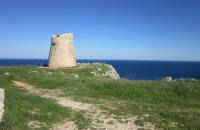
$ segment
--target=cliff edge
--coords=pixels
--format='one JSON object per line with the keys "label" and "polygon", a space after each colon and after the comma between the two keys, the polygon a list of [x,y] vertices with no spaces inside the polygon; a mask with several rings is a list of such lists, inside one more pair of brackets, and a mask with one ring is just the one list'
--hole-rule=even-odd
{"label": "cliff edge", "polygon": [[112,65],[103,63],[81,63],[77,65],[80,67],[87,68],[91,69],[90,74],[91,74],[96,77],[103,78],[119,79],[120,79],[120,77],[116,70],[115,69]]}

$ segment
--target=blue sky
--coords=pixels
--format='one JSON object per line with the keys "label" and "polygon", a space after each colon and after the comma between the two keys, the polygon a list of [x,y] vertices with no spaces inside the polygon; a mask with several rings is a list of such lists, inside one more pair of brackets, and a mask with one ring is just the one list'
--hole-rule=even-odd
{"label": "blue sky", "polygon": [[50,35],[65,32],[74,32],[74,45],[77,58],[82,59],[102,59],[147,60],[185,60],[200,61],[200,0],[0,0],[0,58],[37,58],[44,59],[48,58],[49,49],[51,40]]}

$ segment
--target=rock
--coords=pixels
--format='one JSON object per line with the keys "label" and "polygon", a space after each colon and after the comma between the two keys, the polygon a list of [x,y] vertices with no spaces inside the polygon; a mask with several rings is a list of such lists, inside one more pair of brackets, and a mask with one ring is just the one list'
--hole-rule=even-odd
{"label": "rock", "polygon": [[79,79],[79,75],[74,73],[71,74],[75,79]]}
{"label": "rock", "polygon": [[38,73],[38,71],[30,71],[33,73]]}
{"label": "rock", "polygon": [[172,77],[170,77],[168,76],[163,79],[166,81],[171,82],[173,80]]}
{"label": "rock", "polygon": [[178,123],[174,122],[170,122],[169,125],[171,127],[177,127],[178,125]]}
{"label": "rock", "polygon": [[197,79],[193,78],[192,77],[191,81],[199,81]]}
{"label": "rock", "polygon": [[4,112],[4,97],[5,97],[4,93],[4,89],[1,89],[0,87],[0,123],[2,121]]}
{"label": "rock", "polygon": [[110,77],[114,79],[119,79],[121,77],[119,75],[112,65],[108,65],[108,66],[110,70],[106,72],[103,76],[108,77]]}
{"label": "rock", "polygon": [[11,74],[7,72],[4,74],[8,76]]}
{"label": "rock", "polygon": [[144,114],[143,117],[149,117],[149,114]]}
{"label": "rock", "polygon": [[40,110],[36,108],[32,109],[34,110],[27,110],[29,113],[34,114],[39,114]]}
{"label": "rock", "polygon": [[32,129],[35,129],[40,128],[45,126],[47,125],[43,122],[35,121],[31,121],[28,123],[28,127]]}
{"label": "rock", "polygon": [[97,71],[102,71],[102,69],[101,68],[97,68]]}
{"label": "rock", "polygon": [[100,78],[106,77],[114,79],[118,79],[121,77],[119,75],[113,67],[112,65],[99,63],[92,63],[93,66],[95,66],[95,70],[91,71],[90,73],[97,77],[101,77]]}
{"label": "rock", "polygon": [[49,75],[50,75],[54,74],[51,72],[46,73]]}

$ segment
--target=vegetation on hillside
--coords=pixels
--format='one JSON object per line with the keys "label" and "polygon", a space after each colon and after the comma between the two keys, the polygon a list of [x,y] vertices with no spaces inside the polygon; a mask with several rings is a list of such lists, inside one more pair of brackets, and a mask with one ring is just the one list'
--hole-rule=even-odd
{"label": "vegetation on hillside", "polygon": [[6,130],[25,130],[30,129],[29,122],[35,120],[46,123],[37,129],[48,129],[52,125],[67,118],[74,121],[77,125],[79,129],[86,129],[90,127],[91,119],[84,115],[84,112],[80,111],[75,111],[69,108],[65,108],[60,106],[53,101],[38,96],[33,94],[28,94],[25,90],[15,87],[12,81],[22,81],[33,85],[39,88],[54,90],[57,89],[61,90],[65,96],[71,97],[73,100],[88,103],[95,104],[103,110],[107,111],[110,116],[115,115],[119,117],[124,116],[129,117],[136,116],[138,117],[134,124],[142,126],[147,122],[155,125],[155,129],[175,129],[179,130],[186,129],[196,130],[200,129],[200,81],[185,80],[168,82],[164,81],[132,81],[124,79],[118,79],[115,72],[106,73],[111,69],[106,65],[102,64],[79,64],[78,67],[65,69],[50,69],[42,67],[21,66],[15,67],[0,67],[0,87],[5,89],[5,96],[6,94],[4,120],[0,123],[0,128]]}

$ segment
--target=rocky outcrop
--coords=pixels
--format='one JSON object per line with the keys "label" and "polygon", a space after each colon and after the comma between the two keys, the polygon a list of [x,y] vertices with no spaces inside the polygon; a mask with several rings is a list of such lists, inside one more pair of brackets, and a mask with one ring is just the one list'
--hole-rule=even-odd
{"label": "rocky outcrop", "polygon": [[120,77],[119,75],[112,65],[101,63],[88,63],[89,66],[93,68],[92,72],[91,70],[91,74],[92,74],[97,77],[102,78],[106,77],[105,78],[119,79]]}
{"label": "rocky outcrop", "polygon": [[170,82],[174,79],[172,77],[168,76],[163,79],[165,81]]}

